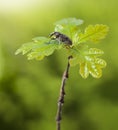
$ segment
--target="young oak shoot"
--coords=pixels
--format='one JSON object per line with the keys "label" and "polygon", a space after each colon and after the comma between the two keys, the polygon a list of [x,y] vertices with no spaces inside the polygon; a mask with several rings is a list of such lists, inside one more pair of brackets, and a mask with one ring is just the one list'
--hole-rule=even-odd
{"label": "young oak shoot", "polygon": [[[102,24],[90,25],[87,27],[86,27],[84,32],[81,31],[80,25],[83,24],[83,20],[78,19],[74,18],[66,18],[68,19],[63,19],[55,23],[55,27],[54,32],[56,32],[62,35],[63,35],[68,37],[63,40],[60,40],[61,37],[55,35],[55,33],[53,33],[53,38],[47,37],[37,37],[32,39],[32,42],[23,44],[16,52],[15,54],[17,54],[22,53],[23,55],[26,54],[28,58],[28,60],[34,59],[38,60],[42,60],[43,58],[52,54],[53,54],[54,51],[57,50],[64,48],[67,50],[68,54],[68,56],[72,56],[73,58],[70,59],[70,66],[80,65],[79,66],[79,71],[80,75],[84,78],[86,78],[90,75],[89,74],[93,76],[95,78],[100,78],[102,75],[102,68],[105,68],[106,64],[107,63],[103,60],[104,59],[98,58],[104,54],[105,53],[101,50],[96,48],[89,48],[88,44],[89,42],[96,43],[100,42],[106,35],[109,29],[108,26]],[[68,38],[72,41],[72,46],[70,43],[69,45],[64,42],[68,40]]]}
{"label": "young oak shoot", "polygon": [[104,59],[98,58],[104,54],[105,53],[101,50],[96,48],[89,48],[88,44],[89,42],[96,43],[100,42],[100,40],[104,39],[109,29],[108,26],[102,24],[90,25],[86,27],[84,32],[81,31],[80,25],[83,24],[83,20],[78,19],[74,18],[66,18],[68,19],[63,19],[55,23],[55,27],[54,32],[50,34],[50,37],[37,37],[32,39],[32,42],[23,44],[16,52],[16,56],[17,54],[22,53],[23,55],[26,54],[28,58],[28,60],[34,59],[38,60],[42,60],[43,58],[53,54],[54,51],[60,49],[65,48],[68,54],[68,62],[67,67],[64,73],[62,78],[62,82],[60,90],[60,94],[58,102],[58,107],[56,119],[57,123],[57,130],[59,130],[62,128],[60,127],[62,116],[61,118],[62,111],[62,107],[64,102],[65,90],[65,85],[66,81],[69,76],[69,68],[73,66],[79,65],[79,71],[80,75],[84,78],[88,78],[89,74],[95,78],[100,78],[102,75],[102,68],[105,68],[106,64],[107,63],[103,60]]}

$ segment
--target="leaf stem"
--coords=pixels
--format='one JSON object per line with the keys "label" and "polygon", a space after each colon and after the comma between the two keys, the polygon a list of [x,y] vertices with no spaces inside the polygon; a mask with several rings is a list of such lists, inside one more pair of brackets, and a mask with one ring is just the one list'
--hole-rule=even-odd
{"label": "leaf stem", "polygon": [[70,65],[69,60],[73,57],[71,56],[68,57],[68,62],[67,67],[63,74],[62,79],[62,83],[60,89],[60,93],[58,101],[58,108],[56,118],[57,130],[61,130],[61,126],[62,114],[62,107],[64,103],[65,89],[65,85],[66,81],[69,77],[69,73]]}

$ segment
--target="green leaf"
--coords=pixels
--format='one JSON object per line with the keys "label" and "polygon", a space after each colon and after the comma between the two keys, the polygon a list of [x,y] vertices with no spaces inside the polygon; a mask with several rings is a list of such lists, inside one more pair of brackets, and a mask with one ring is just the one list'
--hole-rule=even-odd
{"label": "green leaf", "polygon": [[69,25],[73,26],[77,26],[83,24],[83,20],[74,18],[66,18],[61,20],[60,20],[55,23],[56,25],[60,25],[65,26],[63,25],[68,25],[71,26]]}
{"label": "green leaf", "polygon": [[80,69],[79,71],[80,75],[84,78],[87,78],[89,75],[90,74],[95,78],[100,78],[102,75],[102,68],[105,68],[106,67],[106,63],[103,59],[97,58],[100,56],[104,53],[103,51],[99,49],[93,48],[88,49],[88,47],[84,46],[86,47],[80,48],[79,46],[80,50],[77,50],[71,53],[73,57],[73,58],[69,60],[71,61],[69,61],[71,66],[74,66],[78,64],[80,65]]}
{"label": "green leaf", "polygon": [[16,50],[15,55],[19,54],[20,53],[24,54],[23,55],[36,48],[41,44],[43,44],[50,41],[49,40],[49,39],[45,37],[38,37],[31,39],[34,41],[32,42],[26,43],[22,45],[19,49]]}
{"label": "green leaf", "polygon": [[95,24],[97,25],[90,25],[86,28],[84,33],[80,33],[79,36],[79,43],[89,41],[95,43],[99,42],[100,40],[105,38],[106,34],[107,34],[109,29],[108,26],[100,24]]}
{"label": "green leaf", "polygon": [[33,39],[34,42],[24,44],[17,50],[15,54],[17,54],[22,53],[23,55],[27,53],[28,60],[34,59],[38,60],[42,60],[45,56],[49,56],[50,55],[57,49],[61,49],[63,45],[58,43],[58,41],[54,40],[51,41],[51,40],[45,37],[38,37]]}
{"label": "green leaf", "polygon": [[80,71],[79,71],[81,76],[84,78],[87,78],[89,75],[90,74],[95,78],[100,78],[102,75],[102,70],[101,69],[106,67],[106,63],[103,59],[87,56],[86,55],[85,61],[81,63],[80,61]]}
{"label": "green leaf", "polygon": [[54,24],[56,25],[55,28],[55,32],[59,32],[66,35],[73,40],[74,43],[74,37],[77,36],[78,36],[78,34],[80,31],[79,25],[83,24],[83,20],[74,18],[66,18],[68,19],[63,19],[59,21],[58,21]]}
{"label": "green leaf", "polygon": [[26,43],[22,45],[19,49],[16,50],[15,55],[19,54],[20,53],[24,54],[23,55],[30,51],[34,46],[35,44],[32,42],[28,43]]}

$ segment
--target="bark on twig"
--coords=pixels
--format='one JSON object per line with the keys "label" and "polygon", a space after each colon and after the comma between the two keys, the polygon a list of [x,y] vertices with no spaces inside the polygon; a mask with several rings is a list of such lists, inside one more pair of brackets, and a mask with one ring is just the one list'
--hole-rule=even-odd
{"label": "bark on twig", "polygon": [[68,58],[68,62],[67,67],[63,74],[61,88],[60,89],[60,93],[58,103],[58,107],[56,119],[57,126],[57,130],[61,130],[61,126],[62,114],[62,107],[64,103],[65,89],[65,85],[66,81],[69,77],[69,72],[70,66],[69,61],[71,57],[72,59],[72,56],[69,56]]}

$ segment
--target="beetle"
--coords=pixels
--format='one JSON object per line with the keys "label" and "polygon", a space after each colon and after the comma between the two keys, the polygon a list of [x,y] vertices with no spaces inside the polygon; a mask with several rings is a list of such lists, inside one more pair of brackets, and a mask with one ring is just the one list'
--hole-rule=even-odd
{"label": "beetle", "polygon": [[48,36],[52,38],[51,39],[55,40],[56,39],[60,42],[61,42],[67,45],[72,45],[72,40],[67,36],[66,35],[59,32],[54,32],[52,33]]}

